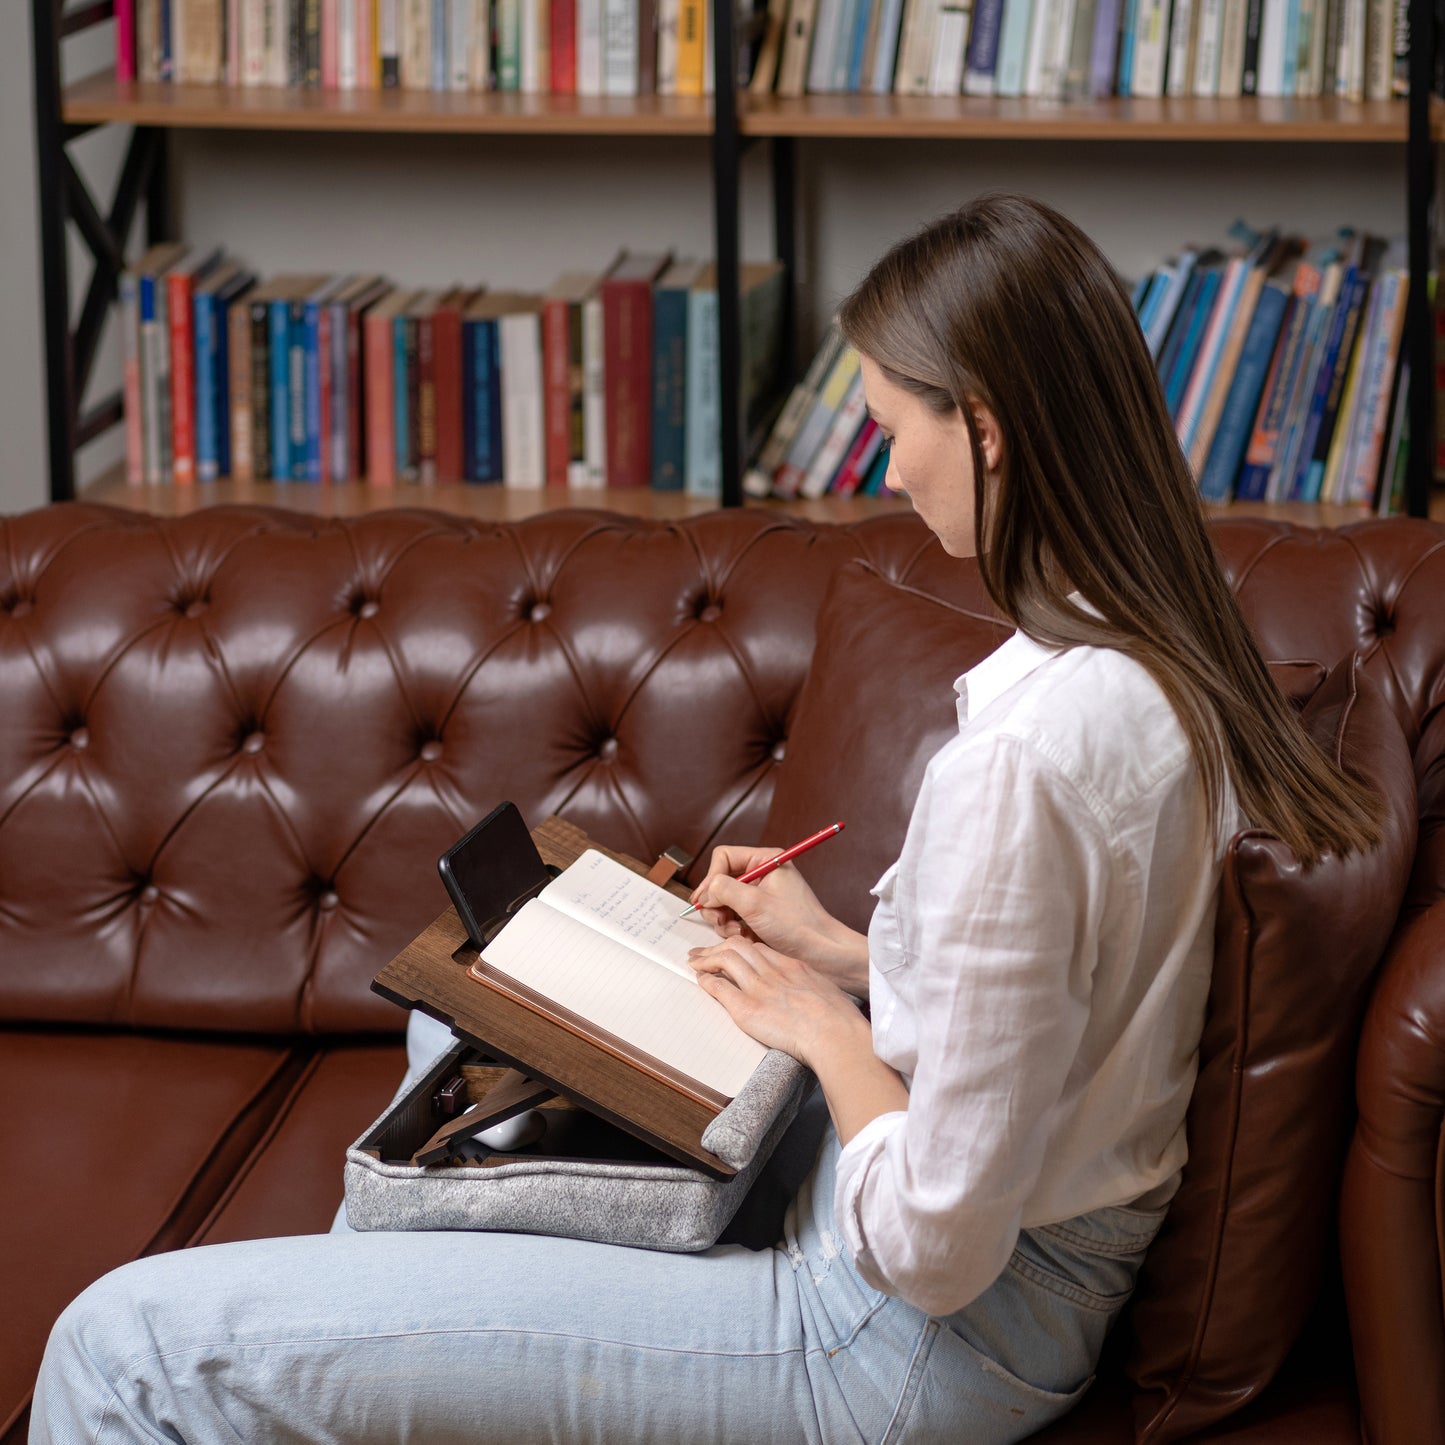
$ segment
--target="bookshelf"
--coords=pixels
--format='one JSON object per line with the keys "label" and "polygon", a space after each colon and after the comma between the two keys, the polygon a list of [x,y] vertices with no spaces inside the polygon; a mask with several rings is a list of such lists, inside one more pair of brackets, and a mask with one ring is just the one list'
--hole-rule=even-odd
{"label": "bookshelf", "polygon": [[[76,451],[121,420],[119,394],[80,410],[123,258],[120,250],[144,199],[148,243],[174,236],[165,138],[176,131],[491,136],[597,137],[621,147],[638,138],[687,137],[708,141],[718,284],[724,505],[743,504],[740,481],[745,454],[739,389],[741,156],[745,146],[765,150],[772,193],[774,253],[787,271],[784,373],[797,376],[795,303],[797,270],[799,149],[853,142],[983,141],[1084,143],[1119,166],[1119,144],[1175,142],[1229,148],[1243,171],[1255,144],[1374,146],[1393,159],[1404,147],[1411,277],[1406,343],[1414,379],[1409,400],[1412,435],[1433,434],[1433,333],[1424,280],[1430,270],[1435,141],[1445,136],[1445,105],[1431,96],[1434,16],[1428,0],[1410,0],[1412,100],[1348,103],[1335,99],[1115,99],[1077,104],[1021,99],[811,95],[792,100],[737,92],[731,84],[735,21],[729,4],[713,6],[716,99],[608,98],[402,91],[350,92],[118,82],[109,71],[63,85],[60,46],[67,37],[112,19],[113,0],[90,0],[67,10],[64,0],[33,0],[36,114],[52,499],[74,496]],[[114,199],[104,215],[66,154],[69,143],[97,126],[129,126],[131,138]],[[476,503],[479,515],[515,515],[559,505],[596,505],[666,516],[711,505],[663,496],[645,502],[621,492],[504,493]],[[423,488],[324,487],[303,499],[303,485],[273,487],[278,505],[319,511],[422,504]],[[241,498],[224,486],[191,489],[193,496],[160,496],[175,489],[129,488],[111,474],[86,489],[87,497],[163,510]],[[65,255],[66,225],[74,225],[97,262],[76,321]],[[1431,508],[1429,448],[1414,448],[1406,509],[1422,516]],[[1294,505],[1271,511],[1303,523],[1335,525],[1361,516],[1359,509]],[[854,498],[807,503],[811,515],[842,520],[861,515]],[[444,488],[432,488],[439,505],[451,505]]]}

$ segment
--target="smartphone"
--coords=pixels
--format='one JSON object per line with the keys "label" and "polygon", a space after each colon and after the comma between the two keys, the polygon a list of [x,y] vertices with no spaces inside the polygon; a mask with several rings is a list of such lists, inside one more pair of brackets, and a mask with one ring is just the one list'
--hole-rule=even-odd
{"label": "smartphone", "polygon": [[519,809],[511,802],[499,804],[440,857],[437,865],[444,885],[471,940],[480,948],[490,941],[512,911],[555,876],[540,856]]}

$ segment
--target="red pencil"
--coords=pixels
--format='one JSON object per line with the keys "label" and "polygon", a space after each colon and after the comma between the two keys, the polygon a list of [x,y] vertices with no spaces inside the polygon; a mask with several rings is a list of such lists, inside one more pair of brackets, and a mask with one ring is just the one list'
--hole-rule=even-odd
{"label": "red pencil", "polygon": [[[840,821],[834,823],[786,849],[775,856],[738,877],[737,881],[751,884],[761,879],[781,865],[797,857],[842,831],[845,824]],[[685,917],[698,910],[696,905],[690,905],[679,917]]]}

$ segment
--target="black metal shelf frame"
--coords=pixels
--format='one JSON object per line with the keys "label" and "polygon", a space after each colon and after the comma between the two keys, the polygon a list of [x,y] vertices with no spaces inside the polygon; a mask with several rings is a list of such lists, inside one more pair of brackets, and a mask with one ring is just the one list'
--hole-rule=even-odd
{"label": "black metal shelf frame", "polygon": [[[66,149],[91,128],[62,121],[62,41],[114,18],[114,0],[92,0],[67,12],[65,0],[32,0],[36,139],[51,501],[74,499],[77,450],[123,420],[119,391],[82,410],[105,318],[116,300],[124,249],[143,198],[146,206],[146,235],[150,245],[173,237],[165,131],[157,127],[134,126],[112,202],[103,216]],[[1406,165],[1409,286],[1404,345],[1410,368],[1409,423],[1411,440],[1405,507],[1412,516],[1427,516],[1434,463],[1434,326],[1428,285],[1432,259],[1435,159],[1430,123],[1435,47],[1433,0],[1408,0],[1411,42]],[[737,36],[733,5],[713,4],[714,116],[710,141],[719,332],[722,505],[740,506],[747,443],[745,409],[741,389],[741,161],[750,139],[740,133],[737,100]],[[796,141],[788,136],[750,142],[769,146],[775,257],[784,264],[784,378],[797,374],[796,275]],[[67,227],[73,222],[95,261],[79,320],[71,329]]]}

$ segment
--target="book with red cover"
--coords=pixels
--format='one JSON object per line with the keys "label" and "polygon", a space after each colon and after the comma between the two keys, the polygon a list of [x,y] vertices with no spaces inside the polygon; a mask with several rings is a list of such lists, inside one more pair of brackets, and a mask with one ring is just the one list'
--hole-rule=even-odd
{"label": "book with red cover", "polygon": [[550,88],[553,94],[576,94],[576,81],[576,0],[551,0],[550,19]]}
{"label": "book with red cover", "polygon": [[462,314],[482,290],[457,286],[443,294],[432,317],[432,338],[435,385],[436,449],[435,461],[436,481],[443,483],[460,483],[463,478]]}
{"label": "book with red cover", "polygon": [[652,288],[670,258],[666,254],[626,253],[601,282],[604,342],[604,389],[607,418],[606,447],[608,487],[637,488],[651,486],[652,349]]}
{"label": "book with red cover", "polygon": [[390,283],[380,275],[360,277],[353,288],[338,295],[333,306],[333,325],[340,323],[344,329],[343,353],[346,391],[343,464],[332,473],[336,480],[361,479],[366,476],[365,455],[365,426],[366,400],[364,388],[362,321],[367,310],[387,295],[392,289]]}
{"label": "book with red cover", "polygon": [[166,272],[171,368],[172,481],[190,484],[196,480],[195,457],[195,374],[192,300],[195,284],[218,266],[223,252],[218,248],[203,256],[184,258]]}
{"label": "book with red cover", "polygon": [[416,343],[415,372],[409,379],[415,390],[415,407],[408,412],[415,438],[411,453],[418,482],[431,485],[437,478],[437,426],[434,315],[444,293],[428,290],[420,294],[408,313],[408,323],[414,323]]}
{"label": "book with red cover", "polygon": [[366,479],[373,485],[394,485],[396,480],[395,415],[393,354],[394,350],[393,325],[395,318],[411,301],[414,293],[397,289],[389,293],[367,311],[362,322],[364,359]]}

